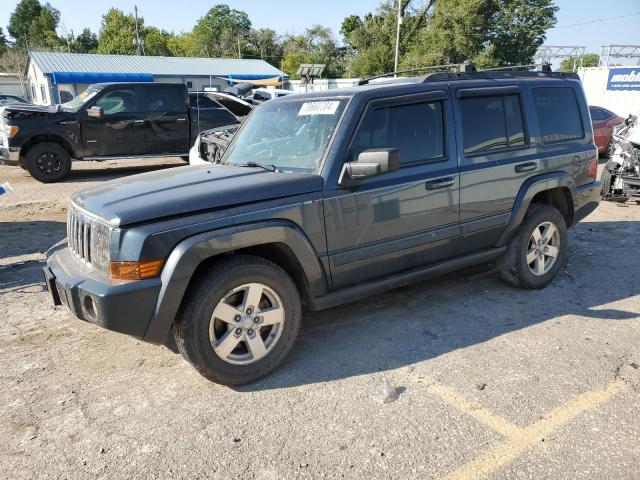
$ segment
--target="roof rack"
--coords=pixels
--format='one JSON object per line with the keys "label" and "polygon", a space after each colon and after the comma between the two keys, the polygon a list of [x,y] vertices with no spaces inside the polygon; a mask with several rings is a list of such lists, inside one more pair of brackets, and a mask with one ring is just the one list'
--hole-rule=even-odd
{"label": "roof rack", "polygon": [[412,69],[403,70],[395,71],[365,78],[358,81],[358,86],[365,85],[376,79],[389,77],[409,73],[413,73],[422,72],[430,70],[443,69],[448,69],[459,68],[461,64],[448,64],[442,65],[430,66]]}
{"label": "roof rack", "polygon": [[365,85],[376,79],[388,77],[406,73],[422,72],[432,70],[441,70],[436,72],[431,72],[415,79],[416,83],[421,83],[433,81],[438,81],[462,79],[500,78],[527,77],[538,77],[542,75],[561,78],[577,78],[576,74],[569,72],[552,72],[550,63],[538,64],[518,65],[478,70],[473,63],[467,61],[461,64],[452,64],[432,66],[415,69],[405,70],[393,72],[363,79],[358,82],[358,85]]}

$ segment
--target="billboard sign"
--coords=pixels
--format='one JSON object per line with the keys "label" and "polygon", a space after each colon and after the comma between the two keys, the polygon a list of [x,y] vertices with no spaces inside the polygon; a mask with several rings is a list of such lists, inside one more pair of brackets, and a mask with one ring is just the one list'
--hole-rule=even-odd
{"label": "billboard sign", "polygon": [[609,90],[640,90],[640,68],[636,67],[627,68],[614,68],[610,69],[606,89]]}

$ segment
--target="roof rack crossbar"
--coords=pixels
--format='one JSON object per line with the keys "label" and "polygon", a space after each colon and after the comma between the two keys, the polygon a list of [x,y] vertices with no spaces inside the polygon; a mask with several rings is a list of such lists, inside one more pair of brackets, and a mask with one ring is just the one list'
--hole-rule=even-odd
{"label": "roof rack crossbar", "polygon": [[437,69],[454,68],[458,68],[461,66],[458,64],[447,64],[443,65],[428,66],[419,68],[403,70],[396,71],[365,78],[360,80],[357,85],[359,86],[368,84],[370,81],[381,78],[384,78],[401,74],[411,73],[422,72],[429,70]]}

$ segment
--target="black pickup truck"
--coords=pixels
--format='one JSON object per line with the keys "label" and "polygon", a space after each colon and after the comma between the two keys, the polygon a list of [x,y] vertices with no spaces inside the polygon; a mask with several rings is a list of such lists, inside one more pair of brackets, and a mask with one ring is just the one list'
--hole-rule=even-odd
{"label": "black pickup truck", "polygon": [[19,165],[27,169],[34,178],[45,183],[60,181],[67,176],[71,169],[72,160],[102,160],[120,158],[166,156],[178,156],[188,158],[188,152],[200,131],[221,126],[240,123],[243,107],[239,101],[235,114],[208,94],[188,93],[184,84],[140,83],[105,83],[91,85],[88,89],[67,103],[51,106],[27,105],[7,105],[0,112],[0,160],[7,164]]}

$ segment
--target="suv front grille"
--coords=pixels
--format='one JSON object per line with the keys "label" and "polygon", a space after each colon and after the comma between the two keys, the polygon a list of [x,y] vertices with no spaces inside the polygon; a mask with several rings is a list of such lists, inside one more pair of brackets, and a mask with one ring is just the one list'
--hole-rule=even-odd
{"label": "suv front grille", "polygon": [[80,211],[73,204],[69,207],[67,223],[67,236],[69,249],[76,257],[84,263],[106,273],[108,269],[109,259],[109,227]]}

